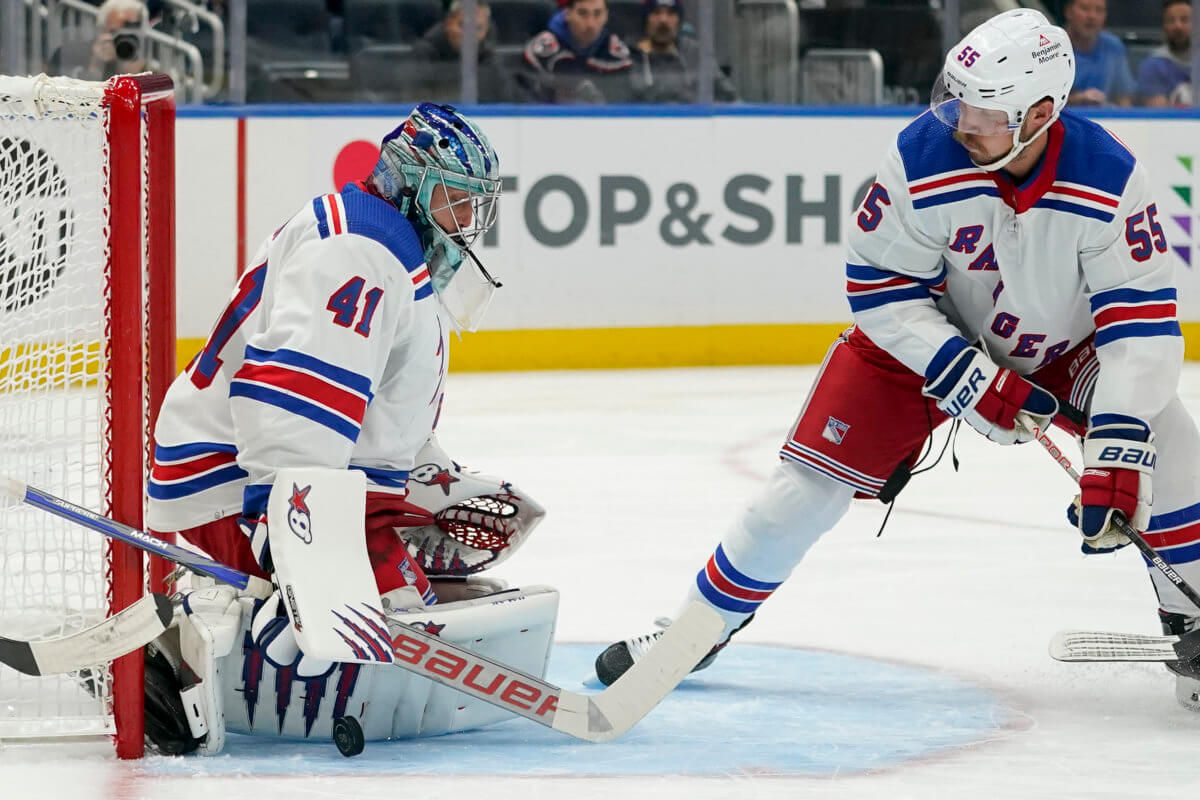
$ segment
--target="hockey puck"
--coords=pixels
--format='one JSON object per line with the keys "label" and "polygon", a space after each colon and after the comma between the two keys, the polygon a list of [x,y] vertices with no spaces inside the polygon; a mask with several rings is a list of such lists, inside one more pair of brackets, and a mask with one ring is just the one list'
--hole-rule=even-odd
{"label": "hockey puck", "polygon": [[346,757],[353,757],[363,752],[365,745],[364,733],[360,724],[357,719],[351,716],[340,716],[333,721],[332,738],[340,753]]}

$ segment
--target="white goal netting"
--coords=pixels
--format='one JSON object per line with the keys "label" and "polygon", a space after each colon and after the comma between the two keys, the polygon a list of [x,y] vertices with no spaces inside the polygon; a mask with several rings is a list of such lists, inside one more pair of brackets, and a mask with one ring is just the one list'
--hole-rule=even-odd
{"label": "white goal netting", "polygon": [[[102,107],[104,86],[61,80],[0,78],[0,472],[92,509],[106,510],[105,467],[107,342],[107,141]],[[108,545],[103,537],[44,513],[0,500],[0,635],[30,639],[56,637],[104,619],[109,606]],[[100,665],[80,675],[32,678],[0,666],[0,738],[114,733],[108,667]]]}

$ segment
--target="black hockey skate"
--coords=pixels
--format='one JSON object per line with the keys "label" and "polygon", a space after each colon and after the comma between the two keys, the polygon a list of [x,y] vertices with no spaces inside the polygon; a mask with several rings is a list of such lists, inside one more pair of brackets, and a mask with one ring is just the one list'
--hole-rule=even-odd
{"label": "black hockey skate", "polygon": [[183,684],[166,654],[153,643],[145,647],[145,738],[152,751],[164,755],[180,755],[192,752],[197,749],[202,741],[193,736],[190,729],[187,712],[180,694]]}
{"label": "black hockey skate", "polygon": [[[602,684],[609,686],[622,676],[635,663],[660,639],[672,620],[664,617],[655,620],[655,625],[660,629],[652,633],[615,643],[606,648],[597,658],[595,662],[596,675]],[[745,627],[754,618],[752,613],[723,641],[714,646],[690,671],[695,672],[707,668],[716,658],[719,652],[726,646],[733,635]]]}
{"label": "black hockey skate", "polygon": [[[1179,703],[1190,710],[1200,712],[1200,655],[1186,663],[1182,661],[1169,661],[1164,664],[1176,677],[1176,698]],[[1160,609],[1158,613],[1163,633],[1182,637],[1195,631],[1200,627],[1200,617],[1191,617],[1178,613],[1167,612]]]}

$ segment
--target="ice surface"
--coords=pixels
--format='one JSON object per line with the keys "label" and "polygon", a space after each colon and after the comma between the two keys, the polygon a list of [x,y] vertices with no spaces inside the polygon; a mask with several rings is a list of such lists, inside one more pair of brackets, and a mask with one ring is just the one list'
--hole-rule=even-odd
{"label": "ice surface", "polygon": [[[1200,788],[1200,718],[1175,705],[1170,677],[1159,664],[1059,664],[1045,654],[1050,634],[1063,627],[1156,633],[1155,600],[1139,556],[1130,548],[1112,556],[1083,558],[1062,513],[1073,492],[1068,479],[1037,445],[1002,449],[966,429],[958,441],[959,473],[945,461],[905,489],[881,538],[875,538],[885,509],[878,502],[862,502],[823,540],[712,668],[696,676],[623,741],[586,747],[518,719],[482,733],[414,742],[370,743],[360,758],[343,760],[329,744],[258,747],[239,739],[220,758],[148,759],[139,764],[118,763],[106,742],[12,744],[0,751],[0,798],[231,800],[449,798],[792,798],[1127,798]],[[558,641],[602,643],[648,630],[654,617],[671,613],[731,519],[763,479],[816,371],[811,368],[737,368],[643,371],[454,375],[439,430],[448,453],[470,466],[508,477],[548,507],[548,518],[523,550],[496,572],[512,583],[551,583],[562,591]],[[553,679],[577,688],[600,644],[562,646],[551,665]],[[1181,394],[1193,413],[1200,413],[1200,366],[1186,367]]]}

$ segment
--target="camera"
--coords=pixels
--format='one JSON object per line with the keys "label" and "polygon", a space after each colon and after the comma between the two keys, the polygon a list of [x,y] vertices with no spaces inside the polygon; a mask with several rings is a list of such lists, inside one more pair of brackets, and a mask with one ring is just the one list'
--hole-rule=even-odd
{"label": "camera", "polygon": [[132,61],[138,59],[141,48],[142,35],[140,22],[130,22],[114,33],[112,41],[115,53],[117,59],[123,61]]}

